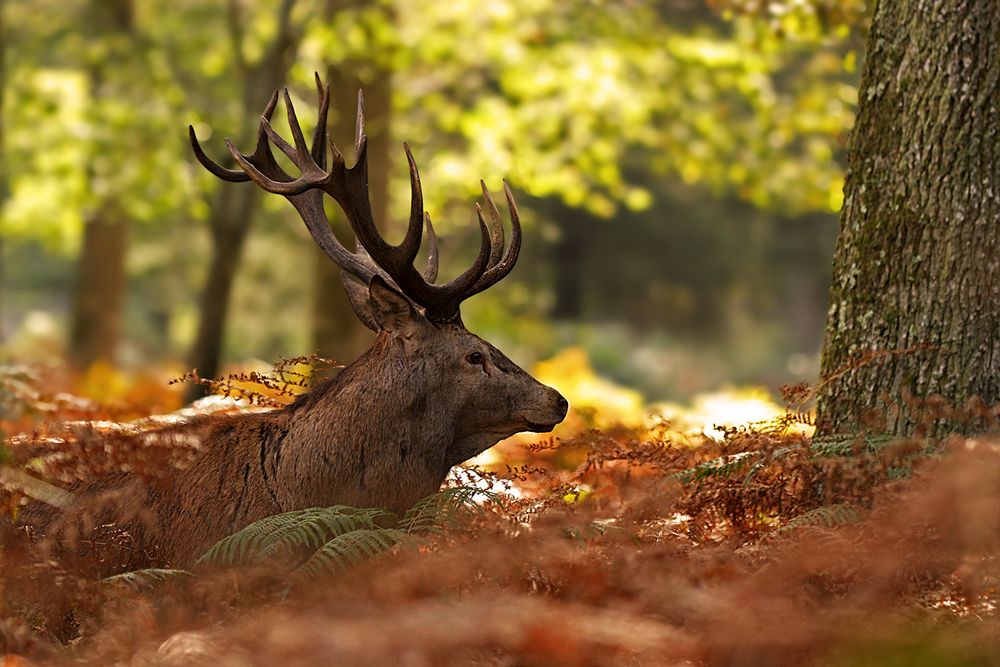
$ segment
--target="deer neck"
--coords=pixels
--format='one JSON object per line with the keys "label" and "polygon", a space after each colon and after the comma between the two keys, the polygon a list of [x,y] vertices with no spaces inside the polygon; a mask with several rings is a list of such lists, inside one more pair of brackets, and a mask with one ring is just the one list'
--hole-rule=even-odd
{"label": "deer neck", "polygon": [[393,342],[380,336],[372,348],[333,379],[319,386],[289,406],[286,460],[280,475],[287,480],[287,503],[296,506],[344,504],[359,506],[381,506],[399,512],[439,488],[449,470],[445,453],[454,438],[454,424],[449,421],[446,408],[435,404],[428,395],[428,389],[411,376],[401,352],[392,348]]}

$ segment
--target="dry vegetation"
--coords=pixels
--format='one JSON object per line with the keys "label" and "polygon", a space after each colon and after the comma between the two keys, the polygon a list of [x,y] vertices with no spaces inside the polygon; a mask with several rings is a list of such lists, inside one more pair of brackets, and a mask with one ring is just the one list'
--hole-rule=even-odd
{"label": "dry vegetation", "polygon": [[[278,559],[250,568],[199,567],[189,574],[147,573],[100,582],[69,574],[38,544],[29,547],[7,535],[0,578],[0,648],[9,664],[269,665],[273,664],[684,665],[996,665],[1000,639],[996,608],[1000,590],[1000,448],[995,411],[977,409],[975,420],[990,419],[991,435],[895,441],[870,437],[820,443],[788,432],[780,424],[728,431],[722,442],[681,438],[666,425],[585,431],[563,440],[504,446],[504,465],[458,472],[454,484],[478,484],[506,490],[426,536],[416,547],[399,545],[359,564],[304,581],[288,575],[288,563]],[[149,471],[182,464],[191,451],[181,439],[150,449],[129,434],[159,423],[83,426],[73,420],[127,416],[31,390],[28,376],[4,384],[6,407],[18,403],[20,417],[3,425],[12,438],[4,472],[3,512],[15,517],[22,498],[47,492],[42,478],[59,485],[118,468]],[[68,644],[58,641],[66,617],[75,619]],[[45,463],[36,458],[42,445],[61,454]]]}

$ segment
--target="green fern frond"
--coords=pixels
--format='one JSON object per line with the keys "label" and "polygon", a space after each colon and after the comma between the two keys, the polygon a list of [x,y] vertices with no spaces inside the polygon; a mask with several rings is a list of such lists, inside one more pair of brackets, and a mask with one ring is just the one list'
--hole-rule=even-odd
{"label": "green fern frond", "polygon": [[691,468],[675,473],[674,477],[685,483],[695,482],[716,477],[728,477],[744,469],[757,456],[758,452],[746,451],[722,456],[703,462]]}
{"label": "green fern frond", "polygon": [[419,542],[417,538],[401,530],[389,528],[372,528],[351,531],[337,536],[323,545],[304,563],[293,571],[295,575],[302,578],[312,579],[328,573],[342,571],[351,566],[357,565],[391,549],[398,544],[409,544],[414,546]]}
{"label": "green fern frond", "polygon": [[407,511],[399,522],[398,528],[406,533],[454,531],[460,528],[463,519],[473,513],[482,512],[482,508],[476,501],[480,498],[497,503],[501,502],[500,496],[493,492],[470,486],[460,486],[442,490],[419,501]]}
{"label": "green fern frond", "polygon": [[471,486],[463,486],[442,490],[418,502],[400,520],[385,510],[372,508],[362,509],[347,506],[319,507],[292,511],[266,517],[217,542],[196,562],[226,565],[257,564],[299,553],[306,560],[293,571],[298,577],[312,577],[331,571],[338,571],[368,559],[401,543],[420,544],[419,533],[449,532],[460,529],[464,518],[472,513],[484,511],[477,501],[483,499],[500,503],[498,494]]}
{"label": "green fern frond", "polygon": [[813,453],[823,456],[844,456],[849,457],[859,453],[876,453],[888,445],[898,441],[898,437],[889,434],[875,433],[852,433],[821,436],[813,439],[811,446]]}
{"label": "green fern frond", "polygon": [[277,556],[288,554],[298,550],[311,551],[319,548],[333,537],[356,530],[371,529],[392,521],[392,515],[384,510],[371,508],[360,509],[341,505],[324,508],[312,508],[292,511],[270,516],[253,523],[214,544],[197,562],[211,562],[225,565],[256,564]]}
{"label": "green fern frond", "polygon": [[108,577],[102,580],[103,583],[112,584],[121,584],[138,589],[149,588],[164,581],[181,576],[194,576],[191,572],[185,570],[156,568],[144,569],[126,572]]}
{"label": "green fern frond", "polygon": [[814,509],[793,518],[786,525],[779,529],[779,532],[789,532],[805,526],[822,526],[832,528],[841,525],[857,523],[861,517],[857,509],[847,504],[835,504]]}

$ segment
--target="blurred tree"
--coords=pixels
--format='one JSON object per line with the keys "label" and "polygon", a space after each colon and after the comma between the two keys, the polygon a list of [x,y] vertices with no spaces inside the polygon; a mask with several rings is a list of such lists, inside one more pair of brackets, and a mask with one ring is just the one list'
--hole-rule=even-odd
{"label": "blurred tree", "polygon": [[[1000,4],[962,0],[917,3],[904,0],[879,0],[868,40],[857,125],[853,135],[841,234],[834,262],[834,277],[822,364],[823,384],[816,416],[823,433],[851,432],[867,426],[897,434],[909,434],[919,419],[907,397],[940,396],[960,408],[977,395],[991,405],[1000,401],[1000,98]],[[899,407],[885,412],[885,399]]]}
{"label": "blurred tree", "polygon": [[[368,51],[339,59],[329,58],[325,79],[331,87],[331,109],[333,117],[330,133],[336,144],[346,150],[354,144],[356,101],[357,90],[364,90],[366,132],[368,139],[369,196],[375,221],[383,232],[392,227],[388,217],[390,200],[389,179],[391,165],[390,150],[392,146],[391,124],[392,74],[385,63]],[[339,278],[340,270],[317,246],[314,250],[314,271],[313,346],[323,356],[350,359],[367,347],[371,335],[353,313]],[[357,0],[326,0],[324,11],[325,24],[331,24],[339,13],[368,5]],[[343,239],[353,239],[353,233],[339,208],[327,198],[328,214],[335,232]],[[385,5],[376,5],[374,10],[381,13],[380,20],[391,23],[391,9]]]}
{"label": "blurred tree", "polygon": [[[428,207],[447,236],[449,217],[436,214],[460,193],[470,198],[479,194],[475,176],[503,175],[544,205],[542,218],[550,223],[557,317],[571,320],[582,312],[580,259],[592,237],[574,232],[598,219],[626,218],[619,209],[639,210],[653,205],[652,186],[638,183],[633,174],[654,171],[718,193],[732,192],[763,207],[782,209],[786,213],[839,209],[842,180],[835,153],[851,120],[854,98],[848,30],[841,15],[827,22],[811,14],[789,13],[767,21],[743,17],[722,20],[702,4],[672,0],[632,4],[507,1],[486,6],[474,2],[398,4],[398,26],[387,20],[382,6],[341,4],[331,21],[314,31],[305,44],[305,55],[370,70],[372,60],[388,63],[400,84],[393,93],[396,133],[410,140],[419,159],[432,146],[431,159],[421,159]],[[469,48],[468,35],[476,35],[476,48]],[[398,175],[396,192],[406,191]],[[590,269],[610,270],[610,262]]]}
{"label": "blurred tree", "polygon": [[[8,196],[7,169],[7,163],[4,139],[5,125],[5,107],[7,83],[7,71],[6,54],[8,41],[7,40],[5,19],[6,15],[6,0],[0,0],[0,212],[4,207]],[[4,342],[6,336],[4,291],[6,286],[5,279],[5,261],[4,257],[5,245],[5,230],[0,224],[0,345]]]}
{"label": "blurred tree", "polygon": [[[119,337],[126,280],[125,272],[126,238],[129,223],[128,214],[118,200],[125,194],[114,187],[101,186],[100,180],[110,180],[98,160],[90,160],[87,166],[89,188],[97,197],[84,224],[83,243],[75,279],[69,345],[69,359],[77,369],[86,369],[98,360],[112,361]],[[134,41],[134,9],[132,0],[93,0],[88,7],[87,26],[102,40],[106,50],[99,53],[90,52],[86,64],[90,100],[98,110],[107,109],[101,99],[119,97],[133,97],[118,77],[109,79],[107,70],[133,58],[136,45]],[[109,121],[94,118],[95,125]],[[111,169],[122,168],[116,164]]]}
{"label": "blurred tree", "polygon": [[[250,184],[241,187],[219,182],[216,198],[212,205],[209,222],[212,239],[212,252],[207,280],[200,301],[197,333],[189,356],[190,362],[203,377],[214,377],[219,370],[224,330],[234,279],[248,231],[257,206],[259,190]],[[303,29],[292,21],[292,12],[297,0],[283,0],[277,13],[277,25],[269,43],[263,49],[257,48],[262,54],[254,61],[248,52],[245,35],[246,28],[240,1],[230,0],[228,4],[228,36],[231,48],[232,68],[229,72],[239,80],[241,91],[241,128],[236,137],[236,145],[244,149],[255,134],[260,111],[273,90],[283,84]],[[204,389],[198,385],[190,385],[186,398],[192,400],[203,395]]]}
{"label": "blurred tree", "polygon": [[[86,248],[80,253],[74,290],[67,290],[62,278],[56,304],[64,308],[66,291],[74,294],[72,335],[81,365],[111,352],[121,316],[120,306],[125,274],[124,229],[135,223],[161,222],[186,216],[192,200],[179,153],[180,142],[163,141],[176,126],[176,86],[163,74],[160,27],[146,3],[100,2],[93,0],[39,0],[10,7],[7,16],[8,75],[4,78],[9,99],[18,101],[4,110],[5,148],[8,163],[18,167],[8,174],[9,196],[0,211],[0,225],[6,241],[19,245],[13,260],[21,266],[7,280],[31,289],[63,273],[63,256],[77,253],[84,238]],[[40,242],[51,254],[42,266],[35,266],[36,251],[26,245]],[[31,301],[30,308],[52,306]]]}

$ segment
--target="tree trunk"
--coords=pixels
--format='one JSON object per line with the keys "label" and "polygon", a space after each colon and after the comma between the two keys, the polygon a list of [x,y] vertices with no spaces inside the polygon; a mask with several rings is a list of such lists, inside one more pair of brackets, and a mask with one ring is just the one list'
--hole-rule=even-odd
{"label": "tree trunk", "polygon": [[[5,118],[5,92],[7,84],[6,53],[7,45],[4,18],[5,20],[6,4],[5,0],[0,0],[0,210],[2,210],[8,196],[8,187],[5,146],[4,140]],[[0,223],[0,345],[6,341],[5,312],[4,303],[5,269],[4,256],[5,246],[4,229]]]}
{"label": "tree trunk", "polygon": [[85,225],[82,251],[78,265],[74,294],[70,340],[70,361],[76,369],[84,370],[97,361],[113,361],[121,327],[121,317],[125,288],[125,262],[127,242],[127,221],[124,212],[113,202],[106,202]]}
{"label": "tree trunk", "polygon": [[571,208],[560,200],[549,200],[549,211],[552,221],[559,230],[558,239],[550,245],[550,263],[554,272],[553,279],[555,301],[550,315],[556,320],[577,321],[584,315],[583,293],[584,289],[582,281],[586,239],[582,229],[593,221],[588,213]]}
{"label": "tree trunk", "polygon": [[[823,317],[826,310],[831,283],[828,265],[824,266],[833,252],[833,219],[826,214],[812,214],[789,218],[781,217],[776,220],[776,237],[772,246],[773,254],[771,260],[774,266],[781,267],[779,292],[792,351],[811,356],[819,352],[823,337]],[[821,265],[826,271],[817,270]]]}
{"label": "tree trunk", "polygon": [[[121,327],[122,311],[126,281],[125,264],[128,219],[117,199],[119,193],[111,192],[97,204],[95,213],[86,220],[73,300],[69,356],[71,364],[78,370],[84,370],[97,361],[113,362]],[[133,29],[133,13],[132,0],[116,0],[110,3],[95,1],[90,10],[95,15],[95,22],[107,33],[101,37],[123,36],[131,37]],[[105,90],[104,71],[106,60],[92,65],[90,85],[92,97],[96,100],[106,95],[121,94],[113,89]],[[108,58],[114,58],[117,52],[113,52]],[[100,118],[92,121],[100,124]],[[98,175],[91,173],[91,179]]]}
{"label": "tree trunk", "polygon": [[[365,129],[368,139],[369,196],[375,221],[381,231],[392,227],[388,219],[389,201],[389,177],[391,166],[391,73],[370,63],[349,60],[328,67],[326,75],[331,91],[331,109],[334,115],[330,129],[335,142],[346,154],[354,144],[355,120],[357,92],[363,89],[365,106]],[[317,246],[313,251],[314,269],[313,346],[320,355],[343,361],[351,359],[368,347],[372,335],[356,318],[339,279],[341,271]],[[339,208],[335,204],[326,208],[335,233],[351,248],[354,235]],[[337,11],[356,5],[354,0],[328,0],[326,7],[327,21],[331,20]],[[364,71],[375,71],[368,82],[360,76]]]}
{"label": "tree trunk", "polygon": [[[331,89],[331,106],[335,114],[330,133],[339,147],[346,151],[354,145],[356,98],[358,89],[364,89],[365,111],[365,129],[368,136],[369,196],[375,221],[383,232],[388,226],[389,181],[390,155],[391,84],[388,72],[379,72],[374,80],[366,86],[357,74],[361,68],[357,63],[346,62],[328,68],[327,74]],[[365,349],[370,342],[371,336],[354,314],[339,278],[341,270],[316,246],[314,272],[313,345],[320,355],[347,361]],[[354,235],[340,209],[335,204],[327,208],[333,229],[348,247],[352,247]]]}
{"label": "tree trunk", "polygon": [[[227,318],[234,278],[238,268],[250,223],[258,198],[258,189],[252,184],[227,184],[219,190],[213,213],[212,229],[213,233],[212,254],[209,271],[199,304],[198,329],[190,356],[191,363],[202,377],[214,379],[220,367],[225,323]],[[204,389],[199,385],[189,385],[185,399],[191,402],[204,395]]]}
{"label": "tree trunk", "polygon": [[[259,189],[251,183],[236,184],[221,183],[208,221],[212,230],[213,252],[207,280],[199,304],[198,329],[188,360],[202,378],[215,378],[220,370],[225,329],[234,280],[258,199]],[[252,66],[246,62],[241,39],[239,5],[231,4],[231,20],[235,29],[231,31],[236,69],[243,78],[243,96],[244,123],[259,116],[272,90],[283,82],[287,74],[290,58],[295,51],[300,33],[292,24],[290,17],[296,0],[284,0],[278,11],[279,27],[274,40],[261,60]],[[247,151],[247,144],[255,134],[257,122],[245,124],[239,135],[237,144]],[[204,396],[206,390],[201,385],[189,384],[184,399],[189,402]]]}
{"label": "tree trunk", "polygon": [[[853,432],[865,427],[900,435],[915,433],[924,420],[918,400],[938,395],[959,409],[978,396],[989,405],[1000,401],[1000,41],[1000,3],[975,0],[879,0],[868,41],[857,123],[853,135],[823,356],[817,420],[820,434]],[[951,422],[931,426],[974,430],[983,424]]]}

